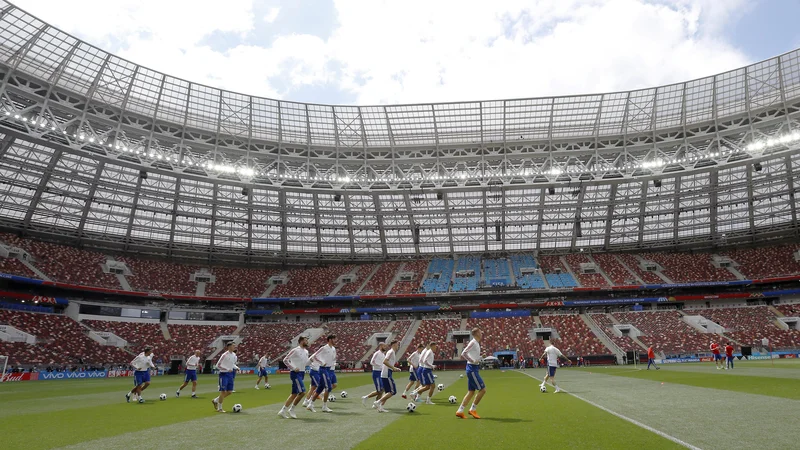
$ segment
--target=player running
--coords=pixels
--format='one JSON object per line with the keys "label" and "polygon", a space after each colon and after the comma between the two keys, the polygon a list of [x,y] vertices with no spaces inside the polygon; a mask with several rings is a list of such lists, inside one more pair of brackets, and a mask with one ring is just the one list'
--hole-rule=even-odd
{"label": "player running", "polygon": [[130,392],[125,395],[127,402],[130,402],[131,398],[143,404],[142,392],[150,385],[150,369],[155,369],[156,367],[152,362],[153,354],[151,347],[145,347],[143,352],[138,355],[130,364],[134,369],[134,387]]}
{"label": "player running", "polygon": [[305,368],[309,360],[308,349],[308,338],[302,335],[298,340],[298,346],[291,350],[283,360],[284,363],[290,371],[290,377],[292,384],[291,393],[281,409],[277,414],[284,418],[291,418],[296,419],[297,417],[294,411],[295,406],[302,401],[305,388],[304,382]]}
{"label": "player running", "polygon": [[264,388],[267,389],[269,388],[268,381],[268,373],[269,359],[267,355],[263,355],[259,360],[257,364],[256,371],[258,378],[254,389],[259,390],[259,384],[263,377],[264,381]]}
{"label": "player running", "polygon": [[717,370],[721,370],[723,369],[722,362],[721,350],[719,344],[715,343],[712,343],[710,347],[710,348],[712,352],[716,367]]}
{"label": "player running", "polygon": [[223,405],[224,399],[234,391],[234,373],[240,369],[236,364],[237,358],[234,352],[235,348],[235,343],[231,341],[226,346],[226,351],[220,357],[217,363],[217,367],[219,372],[219,390],[220,394],[212,400],[212,404],[217,412],[224,413]]}
{"label": "player running", "polygon": [[396,366],[397,359],[396,354],[400,343],[396,340],[394,340],[389,344],[390,348],[386,353],[386,355],[382,364],[381,375],[384,395],[375,402],[375,405],[379,413],[388,412],[384,408],[386,401],[396,394],[396,386],[391,372],[402,370]]}
{"label": "player running", "polygon": [[197,398],[196,394],[197,380],[197,371],[200,361],[200,350],[195,350],[194,354],[188,358],[186,362],[185,377],[184,383],[179,388],[176,392],[176,397],[180,397],[181,391],[187,386],[190,381],[192,382],[192,393],[191,398]]}
{"label": "player running", "polygon": [[317,355],[320,349],[319,349],[309,358],[309,364],[310,368],[309,372],[310,384],[310,388],[307,395],[303,401],[303,407],[307,407],[310,403],[311,399],[320,383],[321,378],[319,370],[320,368],[320,363],[312,358]]}
{"label": "player running", "polygon": [[648,360],[647,370],[651,370],[650,369],[651,364],[656,370],[660,370],[660,368],[656,365],[655,360],[655,353],[653,347],[651,346],[653,345],[649,346],[647,350]]}
{"label": "player running", "polygon": [[336,336],[332,334],[327,336],[327,344],[319,349],[312,358],[320,363],[320,384],[315,392],[312,396],[307,407],[308,411],[315,412],[314,406],[314,402],[324,391],[323,400],[322,412],[333,412],[328,406],[328,398],[333,389],[331,371],[331,366],[336,359],[336,351],[334,347]]}
{"label": "player running", "polygon": [[726,344],[725,349],[726,357],[725,366],[725,370],[732,369],[734,368],[734,361],[733,352],[734,348],[730,342]]}
{"label": "player running", "polygon": [[414,352],[410,354],[408,358],[409,368],[409,381],[406,386],[401,396],[404,399],[406,399],[408,390],[413,386],[415,389],[420,387],[420,381],[417,375],[421,353],[426,347],[422,344],[418,344],[417,348]]}
{"label": "player running", "polygon": [[437,342],[431,342],[423,351],[420,357],[420,367],[418,377],[419,377],[421,386],[413,391],[415,395],[415,401],[418,401],[420,395],[426,391],[429,393],[424,404],[434,404],[431,398],[435,392],[433,372],[432,372],[435,367],[434,362],[434,357],[438,347]]}
{"label": "player running", "polygon": [[539,388],[544,388],[548,380],[550,381],[552,385],[556,388],[554,393],[559,393],[561,391],[555,380],[555,376],[558,365],[559,357],[569,361],[569,359],[563,355],[561,351],[551,344],[546,349],[540,359],[542,359],[546,357],[548,366],[546,375]]}
{"label": "player running", "polygon": [[[366,396],[362,396],[362,404],[365,408],[368,399],[374,397],[381,398],[383,391],[383,387],[381,377],[381,369],[385,356],[386,346],[385,342],[380,342],[377,349],[371,358],[370,363],[372,370],[372,379],[375,390]],[[376,407],[373,401],[373,408]]]}
{"label": "player running", "polygon": [[456,416],[460,418],[465,418],[464,411],[465,405],[469,403],[475,395],[475,399],[468,412],[473,418],[480,419],[480,417],[477,413],[477,406],[486,392],[485,385],[479,373],[481,357],[480,341],[482,340],[482,330],[475,328],[471,333],[473,338],[462,351],[461,356],[467,361],[466,370],[466,376],[468,380],[468,392],[463,399],[457,411]]}

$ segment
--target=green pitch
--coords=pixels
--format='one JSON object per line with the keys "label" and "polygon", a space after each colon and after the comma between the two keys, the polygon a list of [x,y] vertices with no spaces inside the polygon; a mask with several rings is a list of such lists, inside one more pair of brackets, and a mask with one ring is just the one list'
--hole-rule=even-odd
{"label": "green pitch", "polygon": [[[559,383],[568,393],[539,393],[538,384],[544,370],[508,371],[483,371],[488,391],[478,410],[483,419],[456,419],[456,406],[447,403],[449,395],[464,396],[467,381],[457,372],[439,372],[437,381],[447,387],[433,397],[436,405],[419,404],[415,413],[408,413],[399,395],[387,402],[388,413],[380,414],[361,405],[360,396],[372,391],[369,374],[340,374],[336,395],[345,389],[350,395],[331,404],[334,414],[297,410],[298,420],[281,419],[276,413],[290,391],[288,376],[272,376],[270,390],[254,390],[254,375],[237,375],[236,392],[224,404],[229,412],[235,402],[244,405],[243,413],[215,414],[211,404],[216,386],[216,376],[201,376],[198,386],[199,399],[189,399],[190,387],[185,388],[180,399],[174,394],[182,379],[177,376],[154,377],[143,404],[126,403],[124,397],[132,380],[126,379],[45,381],[0,384],[0,436],[4,448],[153,448],[166,449],[236,447],[297,449],[332,448],[386,448],[388,441],[401,448],[414,441],[418,447],[469,448],[594,448],[633,449],[700,448],[704,449],[797,448],[793,435],[800,412],[800,361],[741,362],[734,371],[716,371],[711,363],[665,366],[659,371],[636,370],[630,367],[563,368],[557,372]],[[404,387],[407,375],[397,376],[399,390]],[[157,400],[160,393],[168,394],[166,402]]]}

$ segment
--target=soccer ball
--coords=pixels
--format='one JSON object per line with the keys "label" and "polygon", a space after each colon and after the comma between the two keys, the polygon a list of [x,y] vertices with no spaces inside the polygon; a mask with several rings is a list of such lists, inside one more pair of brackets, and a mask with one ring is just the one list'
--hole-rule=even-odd
{"label": "soccer ball", "polygon": [[347,393],[346,391],[342,391],[340,394],[340,397],[344,399],[345,398],[347,398]]}
{"label": "soccer ball", "polygon": [[238,413],[242,411],[242,405],[240,404],[235,404],[233,407],[233,411],[234,413]]}
{"label": "soccer ball", "polygon": [[464,374],[460,374],[459,378],[463,378],[464,376]]}
{"label": "soccer ball", "polygon": [[438,384],[437,386],[437,390],[439,391],[443,391],[444,389],[444,385],[442,384]]}
{"label": "soccer ball", "polygon": [[268,389],[272,388],[271,387],[271,385],[269,384],[265,384],[265,388]]}
{"label": "soccer ball", "polygon": [[457,397],[456,397],[452,395],[448,398],[449,403],[451,404],[455,404],[457,401]]}
{"label": "soccer ball", "polygon": [[410,402],[409,404],[408,402],[407,408],[406,408],[409,413],[413,413],[416,409],[416,404],[412,402]]}
{"label": "soccer ball", "polygon": [[433,376],[434,378],[438,378],[438,375],[434,374]]}
{"label": "soccer ball", "polygon": [[167,395],[165,393],[161,393],[159,397],[161,401],[165,401],[167,399]]}
{"label": "soccer ball", "polygon": [[140,403],[144,403],[145,401],[144,399],[140,397],[138,401]]}
{"label": "soccer ball", "polygon": [[546,387],[544,386],[540,386],[540,390],[542,393],[546,393],[547,391]]}
{"label": "soccer ball", "polygon": [[335,402],[336,400],[336,398],[334,394],[329,394],[328,399],[329,402]]}

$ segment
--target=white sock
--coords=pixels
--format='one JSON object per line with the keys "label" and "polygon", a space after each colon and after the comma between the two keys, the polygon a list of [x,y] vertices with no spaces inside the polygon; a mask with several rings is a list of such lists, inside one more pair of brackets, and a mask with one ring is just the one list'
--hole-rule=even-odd
{"label": "white sock", "polygon": [[472,411],[476,410],[476,405],[473,403],[471,406],[470,410]]}
{"label": "white sock", "polygon": [[460,407],[459,405],[458,411],[459,413],[463,413],[464,409],[464,407],[462,404]]}
{"label": "white sock", "polygon": [[220,403],[220,401],[219,396],[215,398],[214,401],[218,403]]}
{"label": "white sock", "polygon": [[279,412],[284,412],[286,410],[286,406],[284,405]]}

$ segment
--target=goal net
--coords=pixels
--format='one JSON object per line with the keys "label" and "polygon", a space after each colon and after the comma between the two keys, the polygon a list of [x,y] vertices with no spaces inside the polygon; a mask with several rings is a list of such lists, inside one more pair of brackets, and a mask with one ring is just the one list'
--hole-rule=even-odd
{"label": "goal net", "polygon": [[6,377],[7,364],[8,364],[9,357],[4,355],[0,355],[0,367],[3,371],[0,371],[0,383],[4,382]]}

